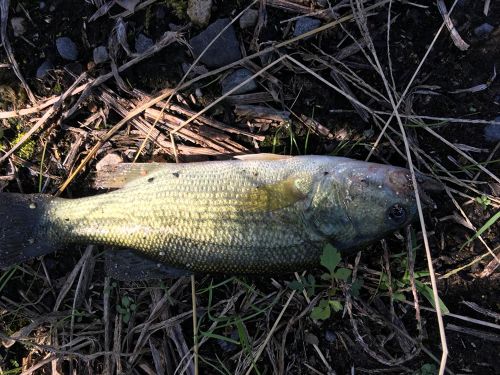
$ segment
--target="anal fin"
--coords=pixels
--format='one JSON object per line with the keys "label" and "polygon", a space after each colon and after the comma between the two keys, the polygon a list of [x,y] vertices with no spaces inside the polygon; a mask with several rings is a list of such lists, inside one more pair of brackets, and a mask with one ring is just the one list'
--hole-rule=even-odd
{"label": "anal fin", "polygon": [[115,249],[111,250],[107,250],[105,254],[105,266],[107,275],[115,279],[122,281],[136,281],[154,279],[175,278],[190,275],[189,271],[174,268],[164,264],[142,256],[132,249]]}

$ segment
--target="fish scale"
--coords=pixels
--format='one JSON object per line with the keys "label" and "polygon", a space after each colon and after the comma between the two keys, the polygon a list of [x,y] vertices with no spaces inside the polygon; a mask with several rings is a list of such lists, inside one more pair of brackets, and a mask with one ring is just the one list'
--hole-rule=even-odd
{"label": "fish scale", "polygon": [[[17,257],[21,260],[42,250],[44,241],[56,247],[74,243],[94,243],[134,249],[136,253],[158,263],[194,272],[217,272],[247,274],[266,274],[300,270],[317,265],[325,242],[331,242],[341,250],[356,249],[408,223],[414,218],[416,211],[413,192],[408,183],[408,171],[402,168],[362,162],[345,158],[322,156],[302,156],[277,160],[240,160],[162,165],[156,171],[128,183],[121,189],[107,193],[79,199],[41,198],[40,215],[30,242],[36,250],[29,251],[30,245],[24,244],[25,252]],[[403,221],[395,223],[390,220],[389,209],[395,205],[403,206],[407,215]],[[8,248],[9,259],[14,259],[15,251]],[[0,224],[0,238],[6,232]]]}
{"label": "fish scale", "polygon": [[[128,247],[142,251],[149,257],[172,266],[201,272],[218,270],[224,272],[259,273],[280,269],[275,264],[288,263],[288,267],[303,266],[311,263],[311,251],[318,252],[318,243],[325,239],[310,236],[305,225],[297,220],[299,210],[303,210],[301,202],[281,209],[279,213],[256,209],[245,197],[260,186],[267,186],[297,173],[304,173],[305,168],[300,169],[298,163],[288,163],[286,168],[273,168],[273,163],[258,162],[241,169],[242,161],[231,161],[216,169],[208,169],[201,163],[198,168],[191,165],[179,166],[147,176],[141,185],[134,183],[120,190],[103,195],[73,200],[54,200],[48,213],[46,226],[52,228],[52,237],[64,232],[63,241],[83,243],[91,242]],[[310,165],[302,165],[308,169],[312,169]]]}

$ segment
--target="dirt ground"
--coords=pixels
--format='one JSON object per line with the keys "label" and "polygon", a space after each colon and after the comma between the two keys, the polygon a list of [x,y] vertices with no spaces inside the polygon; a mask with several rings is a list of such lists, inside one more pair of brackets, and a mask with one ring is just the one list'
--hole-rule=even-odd
{"label": "dirt ground", "polygon": [[[2,1],[9,10],[6,32],[11,49],[10,60],[5,48],[0,49],[0,158],[40,121],[39,129],[15,152],[0,163],[0,191],[57,194],[71,198],[101,193],[92,185],[97,162],[113,152],[127,161],[162,162],[189,161],[226,159],[238,153],[327,154],[365,160],[376,143],[371,161],[408,167],[403,138],[395,117],[378,144],[379,135],[393,109],[373,55],[374,50],[396,102],[413,82],[398,109],[417,169],[439,180],[447,189],[431,193],[436,207],[423,213],[440,297],[449,314],[443,318],[449,353],[446,371],[458,374],[499,374],[499,266],[489,252],[499,255],[500,159],[499,140],[485,134],[485,128],[500,115],[500,80],[495,76],[500,58],[500,2],[491,1],[487,17],[484,13],[485,1],[459,0],[450,17],[456,31],[470,47],[462,51],[454,44],[446,26],[438,33],[444,21],[435,2],[366,1],[364,13],[356,13],[356,2],[258,0],[252,8],[261,12],[256,24],[244,29],[235,21],[236,36],[245,57],[279,44],[275,50],[240,63],[255,73],[285,54],[305,65],[307,70],[287,58],[256,78],[258,87],[251,93],[228,97],[212,105],[222,94],[220,82],[229,71],[208,67],[185,79],[191,83],[175,93],[170,103],[184,108],[184,112],[164,106],[165,99],[120,128],[106,135],[129,111],[177,87],[183,79],[186,65],[195,61],[186,43],[207,27],[190,24],[184,0],[142,1],[144,7],[127,16],[118,3],[106,10],[103,1]],[[437,318],[430,301],[431,287],[421,226],[416,222],[409,231],[402,231],[357,253],[345,254],[341,265],[354,271],[362,283],[359,291],[353,292],[354,279],[321,281],[322,269],[312,270],[294,290],[295,275],[242,277],[225,275],[196,275],[198,365],[193,358],[192,290],[189,277],[129,282],[104,277],[104,246],[69,248],[0,272],[0,374],[95,373],[155,374],[194,373],[197,365],[201,374],[273,374],[321,374],[374,373],[437,374],[442,349]],[[178,31],[175,41],[113,76],[95,86],[78,102],[81,92],[67,92],[78,77],[77,87],[89,83],[136,58],[135,41],[139,33],[158,43],[167,31]],[[323,26],[340,19],[338,25],[292,42],[296,16],[313,13]],[[209,22],[228,17],[234,19],[250,2],[213,1]],[[176,134],[177,152],[170,144],[172,128],[208,106],[204,118],[185,127],[192,133]],[[58,37],[70,37],[79,51],[73,62],[62,58],[55,47]],[[103,45],[117,50],[112,62],[94,63],[93,48]],[[33,103],[12,67],[12,56],[37,102]],[[311,315],[326,300],[330,317],[315,319]],[[11,19],[21,17],[24,31],[15,35]],[[44,77],[37,77],[37,69],[47,60],[52,67]],[[334,15],[317,11],[342,3]],[[161,109],[177,119],[157,121]],[[483,36],[476,28],[486,23],[493,28]],[[122,35],[132,51],[129,55],[117,36]],[[415,292],[422,310],[416,314],[413,303]],[[233,129],[210,127],[210,119]],[[67,94],[56,108],[50,99]],[[240,114],[244,105],[254,106],[247,116]],[[367,108],[356,106],[347,96],[353,96]],[[154,122],[160,134],[147,133]],[[387,33],[389,5],[391,17],[389,39]],[[358,27],[364,23],[370,39]],[[264,105],[272,115],[262,113]]]}

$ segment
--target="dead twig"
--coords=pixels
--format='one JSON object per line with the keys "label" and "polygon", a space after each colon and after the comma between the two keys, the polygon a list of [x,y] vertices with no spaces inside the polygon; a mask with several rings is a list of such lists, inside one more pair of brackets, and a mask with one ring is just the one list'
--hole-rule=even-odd
{"label": "dead twig", "polygon": [[437,0],[438,9],[442,16],[447,27],[450,32],[450,35],[455,45],[462,51],[465,51],[471,46],[465,42],[460,35],[454,25],[450,17],[446,6],[443,0]]}
{"label": "dead twig", "polygon": [[35,105],[37,101],[33,93],[24,78],[21,72],[13,53],[7,33],[8,20],[10,0],[0,0],[0,10],[1,14],[0,19],[0,31],[1,43],[4,48],[11,67],[25,90],[32,104]]}
{"label": "dead twig", "polygon": [[449,330],[474,336],[479,338],[483,340],[486,340],[495,342],[500,343],[500,335],[490,332],[486,332],[475,329],[464,327],[459,326],[452,324],[447,324],[446,329]]}

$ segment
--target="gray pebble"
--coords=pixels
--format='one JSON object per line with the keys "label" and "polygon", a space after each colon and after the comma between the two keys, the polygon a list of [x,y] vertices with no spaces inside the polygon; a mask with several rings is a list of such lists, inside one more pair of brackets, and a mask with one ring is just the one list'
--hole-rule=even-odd
{"label": "gray pebble", "polygon": [[188,4],[187,13],[192,23],[198,26],[206,26],[210,20],[212,4],[212,0],[188,0]]}
{"label": "gray pebble", "polygon": [[135,49],[137,53],[141,54],[145,52],[147,50],[154,45],[154,43],[152,39],[148,37],[141,33],[136,36],[135,43]]}
{"label": "gray pebble", "polygon": [[[210,67],[221,67],[238,60],[242,57],[234,28],[232,24],[211,46],[200,59],[202,63]],[[193,50],[195,56],[197,58],[206,47],[231,21],[227,18],[223,19],[220,19],[211,24],[202,32],[190,40],[190,44]]]}
{"label": "gray pebble", "polygon": [[499,105],[500,105],[500,93],[499,93],[495,95],[493,101],[494,104]]}
{"label": "gray pebble", "polygon": [[[217,339],[216,341],[220,348],[225,352],[229,352],[237,349],[237,346],[233,343],[229,341],[221,339]],[[230,337],[233,340],[238,340],[239,336],[237,331],[232,331]]]}
{"label": "gray pebble", "polygon": [[333,343],[337,340],[337,336],[336,333],[330,330],[326,330],[325,333],[325,340],[329,343]]}
{"label": "gray pebble", "polygon": [[[484,129],[484,135],[487,141],[494,142],[500,141],[500,124],[496,124],[492,123],[487,125]],[[494,121],[496,122],[500,122],[500,117],[496,117]]]}
{"label": "gray pebble", "polygon": [[99,46],[93,49],[93,59],[96,65],[97,64],[103,63],[106,62],[109,58],[109,54],[108,56],[107,48],[104,46]]}
{"label": "gray pebble", "polygon": [[[222,93],[224,94],[226,93],[239,84],[247,79],[252,76],[252,72],[244,68],[236,70],[224,78],[221,83],[222,87]],[[256,82],[253,79],[232,93],[232,95],[244,94],[257,88]]]}
{"label": "gray pebble", "polygon": [[61,57],[67,60],[76,60],[78,57],[78,51],[75,43],[68,37],[61,37],[56,39],[56,46],[57,50]]}
{"label": "gray pebble", "polygon": [[117,0],[117,3],[122,7],[132,12],[140,1],[141,0]]}
{"label": "gray pebble", "polygon": [[483,24],[479,26],[474,29],[474,34],[479,38],[484,38],[488,37],[490,33],[494,30],[494,27],[491,25],[487,23],[483,23]]}
{"label": "gray pebble", "polygon": [[258,17],[258,11],[254,9],[249,9],[240,17],[239,21],[239,25],[241,29],[245,29],[253,26],[256,24]]}
{"label": "gray pebble", "polygon": [[38,68],[36,72],[36,77],[40,79],[44,78],[47,75],[48,71],[53,69],[54,67],[52,63],[50,61],[46,60],[38,67]]}
{"label": "gray pebble", "polygon": [[14,17],[10,20],[13,31],[14,37],[18,37],[22,35],[26,32],[25,23],[25,19],[21,17]]}
{"label": "gray pebble", "polygon": [[303,17],[301,18],[300,18],[296,21],[293,36],[298,36],[308,32],[320,26],[321,22],[320,20],[314,18],[308,17]]}
{"label": "gray pebble", "polygon": [[166,9],[162,6],[158,7],[157,7],[155,11],[155,16],[157,20],[163,20],[167,15]]}

